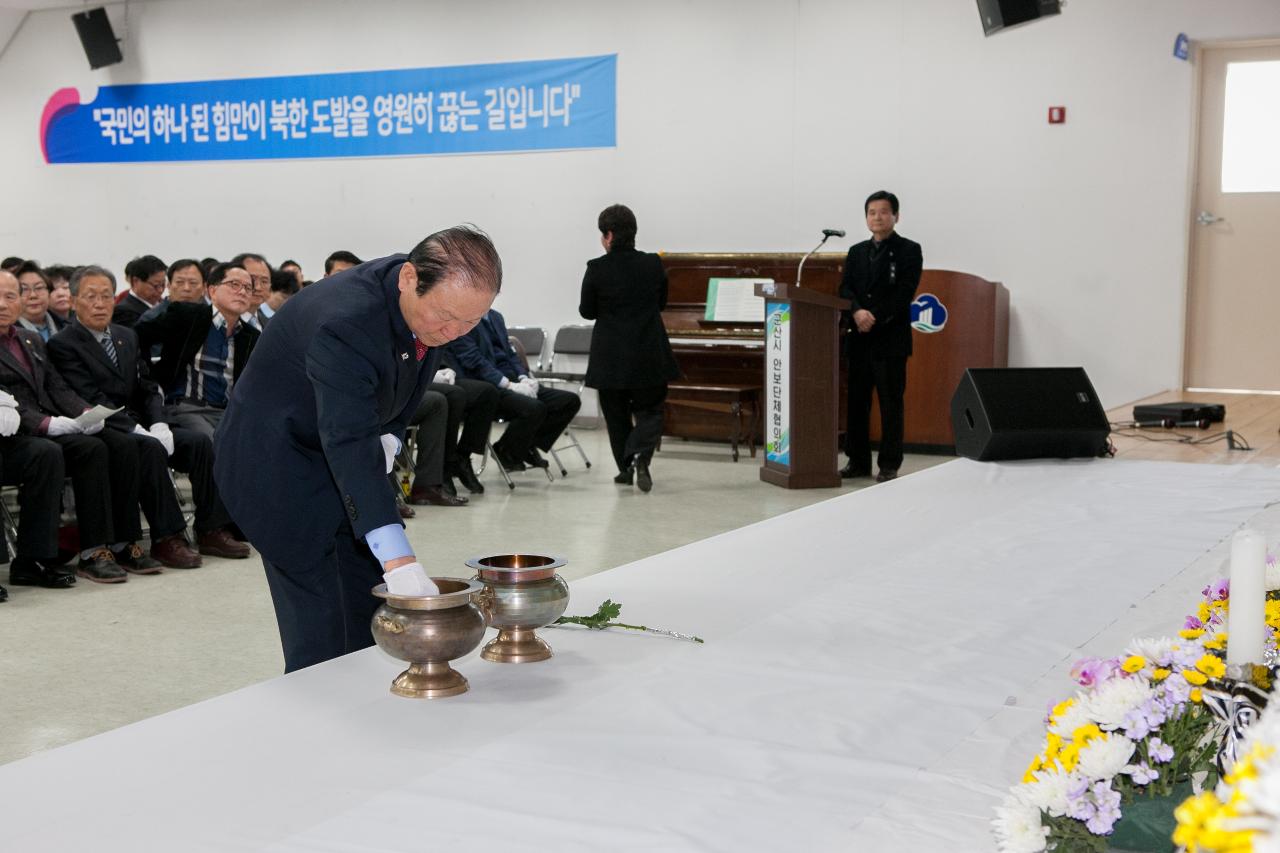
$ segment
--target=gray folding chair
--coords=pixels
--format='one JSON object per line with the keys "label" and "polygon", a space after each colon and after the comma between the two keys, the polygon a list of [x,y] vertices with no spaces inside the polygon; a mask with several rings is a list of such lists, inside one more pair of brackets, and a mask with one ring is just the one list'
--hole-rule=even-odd
{"label": "gray folding chair", "polygon": [[[586,359],[590,354],[593,325],[567,325],[559,329],[553,342],[547,371],[539,372],[538,381],[561,386],[580,396],[585,384],[585,360],[582,372],[556,370],[556,356],[568,357],[580,357]],[[550,452],[563,476],[567,476],[567,471],[557,451],[576,449],[586,467],[590,469],[591,463],[571,427],[566,427],[562,435],[562,444],[552,448]]]}
{"label": "gray folding chair", "polygon": [[509,338],[513,338],[518,341],[523,350],[524,358],[523,360],[527,368],[540,371],[543,367],[543,353],[545,346],[546,336],[545,331],[540,327],[525,326],[508,327]]}

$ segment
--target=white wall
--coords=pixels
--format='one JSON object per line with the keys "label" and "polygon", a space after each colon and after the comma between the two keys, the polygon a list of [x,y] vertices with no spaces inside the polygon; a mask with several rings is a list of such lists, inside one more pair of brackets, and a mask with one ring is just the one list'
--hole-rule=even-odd
{"label": "white wall", "polygon": [[[599,252],[593,218],[615,200],[632,205],[641,220],[640,246],[655,250],[807,250],[822,227],[842,227],[861,239],[861,201],[872,189],[893,188],[903,199],[902,233],[924,243],[926,266],[962,270],[1005,282],[1012,294],[1011,362],[1024,365],[1084,364],[1109,406],[1179,383],[1193,68],[1170,57],[1177,31],[1202,39],[1280,36],[1280,5],[1271,0],[1072,0],[1063,16],[985,39],[972,0],[662,0],[626,5],[573,0],[454,2],[303,0],[170,0],[131,3],[124,65],[89,72],[66,10],[32,13],[0,60],[0,153],[8,199],[0,207],[0,251],[52,262],[103,262],[118,269],[135,254],[228,256],[242,249],[298,258],[313,276],[330,250],[347,247],[367,258],[404,249],[437,226],[473,220],[495,236],[508,276],[498,306],[512,322],[554,326],[574,320],[582,263]],[[56,88],[76,85],[86,103],[100,84],[411,67],[611,53],[619,53],[618,147],[600,151],[454,157],[218,163],[46,166],[40,155],[37,124],[45,101]],[[1048,127],[1045,110],[1056,103],[1069,107],[1066,126]],[[124,33],[123,6],[110,6],[118,36]]]}

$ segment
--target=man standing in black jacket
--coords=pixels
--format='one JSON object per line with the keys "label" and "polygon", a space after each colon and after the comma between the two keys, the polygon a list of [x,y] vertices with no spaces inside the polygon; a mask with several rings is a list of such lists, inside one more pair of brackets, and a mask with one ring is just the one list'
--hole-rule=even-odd
{"label": "man standing in black jacket", "polygon": [[896,233],[900,202],[894,193],[882,190],[869,195],[863,207],[872,238],[852,246],[847,257],[839,295],[852,301],[852,328],[848,342],[848,383],[846,449],[848,463],[840,472],[844,479],[871,475],[869,428],[872,389],[877,394],[881,415],[878,483],[896,478],[903,459],[904,405],[907,360],[912,352],[910,310],[923,267],[921,245]]}

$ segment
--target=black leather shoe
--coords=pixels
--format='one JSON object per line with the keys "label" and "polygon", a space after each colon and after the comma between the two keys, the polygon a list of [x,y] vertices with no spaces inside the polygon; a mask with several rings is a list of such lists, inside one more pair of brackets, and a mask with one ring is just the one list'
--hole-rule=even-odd
{"label": "black leather shoe", "polygon": [[499,445],[494,445],[494,451],[497,456],[498,460],[504,469],[509,472],[518,472],[527,470],[527,465],[522,461],[507,453],[504,448]]}
{"label": "black leather shoe", "polygon": [[484,486],[479,480],[472,466],[470,455],[468,455],[457,462],[452,473],[471,494],[484,494]]}
{"label": "black leather shoe", "polygon": [[430,486],[426,487],[415,487],[411,492],[408,498],[409,504],[420,505],[449,506],[451,507],[468,505],[468,499],[464,497],[451,496],[444,492],[442,488],[437,486]]}
{"label": "black leather shoe", "polygon": [[446,474],[443,479],[440,488],[443,492],[451,497],[458,497],[457,489],[453,481],[452,477]]}
{"label": "black leather shoe", "polygon": [[531,447],[528,452],[523,461],[529,466],[544,469],[549,468],[549,463],[539,452],[536,448]]}
{"label": "black leather shoe", "polygon": [[620,473],[613,478],[613,482],[622,485],[632,485],[634,481],[634,471],[629,468],[627,470]]}
{"label": "black leather shoe", "polygon": [[851,462],[840,470],[839,475],[844,479],[849,479],[866,477],[870,477],[871,473],[870,469],[864,469],[855,467]]}
{"label": "black leather shoe", "polygon": [[30,558],[15,557],[10,564],[10,583],[15,586],[37,586],[53,589],[63,589],[73,587],[76,582],[75,575],[60,567],[49,566]]}
{"label": "black leather shoe", "polygon": [[8,597],[8,591],[4,586],[0,585],[0,603],[7,601]]}
{"label": "black leather shoe", "polygon": [[115,561],[109,549],[101,548],[94,552],[89,559],[80,558],[77,569],[77,576],[99,583],[121,583],[127,581],[127,574]]}
{"label": "black leather shoe", "polygon": [[163,564],[148,555],[135,542],[128,545],[118,553],[113,552],[117,564],[127,572],[142,575],[157,574],[163,572]]}
{"label": "black leather shoe", "polygon": [[653,482],[647,462],[637,459],[634,464],[636,475],[636,486],[643,492],[648,493],[653,488]]}
{"label": "black leather shoe", "polygon": [[890,481],[898,477],[898,471],[895,469],[881,469],[876,477],[876,482],[881,483]]}

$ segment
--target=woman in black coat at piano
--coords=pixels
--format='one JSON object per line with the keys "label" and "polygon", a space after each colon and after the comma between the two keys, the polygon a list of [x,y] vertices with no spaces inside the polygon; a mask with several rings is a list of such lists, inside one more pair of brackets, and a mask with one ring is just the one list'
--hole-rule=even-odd
{"label": "woman in black coat at piano", "polygon": [[598,225],[606,254],[588,262],[582,286],[579,312],[583,318],[595,321],[585,385],[596,389],[618,471],[615,482],[626,485],[634,483],[645,493],[652,489],[651,459],[662,432],[667,383],[680,375],[661,315],[667,300],[667,276],[658,255],[635,250],[636,218],[632,211],[624,205],[612,205],[599,214]]}

